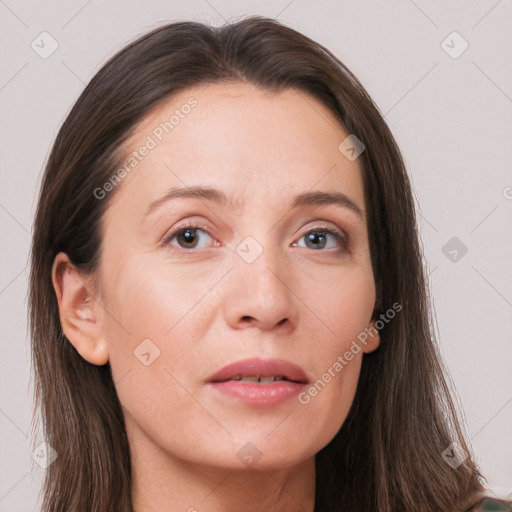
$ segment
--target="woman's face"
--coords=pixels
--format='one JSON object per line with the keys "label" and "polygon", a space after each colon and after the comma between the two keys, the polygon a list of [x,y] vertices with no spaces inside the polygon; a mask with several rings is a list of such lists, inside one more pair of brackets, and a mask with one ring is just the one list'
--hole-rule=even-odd
{"label": "woman's face", "polygon": [[[251,85],[235,83],[191,88],[175,96],[146,117],[126,146],[128,166],[116,175],[122,178],[103,217],[100,273],[101,301],[104,307],[103,332],[119,397],[125,413],[126,427],[135,456],[141,448],[171,459],[210,466],[284,468],[311,457],[331,440],[344,422],[354,397],[363,353],[376,349],[378,335],[357,353],[352,342],[370,323],[375,302],[375,289],[369,250],[362,179],[357,160],[351,161],[337,148],[348,136],[327,108],[312,97],[290,89],[277,94],[264,92]],[[225,367],[239,361],[242,366],[229,368],[212,383],[212,377]],[[108,201],[108,183],[97,195]],[[309,193],[330,193],[308,202]],[[196,193],[196,187],[207,187],[211,192]],[[270,383],[272,375],[287,378]],[[352,350],[351,360],[342,357]]]}

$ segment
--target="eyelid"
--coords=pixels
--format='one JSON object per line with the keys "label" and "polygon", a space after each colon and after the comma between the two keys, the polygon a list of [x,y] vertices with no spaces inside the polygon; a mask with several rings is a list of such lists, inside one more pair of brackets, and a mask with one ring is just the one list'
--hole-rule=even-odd
{"label": "eyelid", "polygon": [[346,240],[346,236],[343,230],[331,223],[324,221],[320,221],[311,227],[307,228],[305,232],[300,236],[303,236],[311,231],[319,231],[324,230],[328,231],[333,232],[339,235]]}
{"label": "eyelid", "polygon": [[203,231],[212,237],[209,227],[203,224],[199,221],[195,221],[191,220],[192,221],[185,221],[185,223],[176,228],[174,228],[165,234],[162,238],[161,244],[168,245],[170,241],[178,234],[187,228],[192,229],[199,229]]}
{"label": "eyelid", "polygon": [[[324,231],[331,234],[337,238],[339,242],[343,245],[343,250],[348,252],[349,246],[349,241],[346,233],[335,225],[328,223],[322,224],[320,220],[320,224],[316,224],[309,228],[298,237],[299,239],[311,232],[320,231],[318,232]],[[322,250],[317,252],[323,252]]]}

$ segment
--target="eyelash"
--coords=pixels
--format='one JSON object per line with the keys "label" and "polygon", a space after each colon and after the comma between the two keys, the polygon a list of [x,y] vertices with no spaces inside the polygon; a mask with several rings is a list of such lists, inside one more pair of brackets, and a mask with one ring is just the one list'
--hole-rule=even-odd
{"label": "eyelash", "polygon": [[[318,232],[324,234],[331,234],[341,245],[343,250],[348,250],[348,243],[346,237],[339,231],[333,228],[318,226],[307,231],[306,233],[302,234],[300,238],[302,238],[312,233]],[[211,237],[213,238],[206,226],[191,222],[181,226],[165,237],[162,242],[164,246],[168,246],[173,238],[177,235],[184,233],[187,229],[192,231],[199,230],[203,231]],[[186,252],[190,252],[194,250],[194,248],[189,249],[183,248],[177,248],[177,250],[182,250]]]}

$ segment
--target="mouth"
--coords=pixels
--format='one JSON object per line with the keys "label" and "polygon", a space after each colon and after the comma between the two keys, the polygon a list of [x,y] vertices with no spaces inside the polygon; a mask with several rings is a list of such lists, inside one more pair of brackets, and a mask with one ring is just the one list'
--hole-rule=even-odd
{"label": "mouth", "polygon": [[266,385],[264,384],[271,384],[274,382],[280,381],[297,382],[288,379],[283,376],[266,376],[260,375],[246,376],[236,375],[225,381],[210,381],[213,382],[224,382],[233,381],[254,383]]}
{"label": "mouth", "polygon": [[275,382],[284,381],[301,384],[306,384],[310,381],[302,368],[294,364],[284,360],[270,359],[266,360],[262,359],[249,359],[230,364],[224,367],[216,373],[208,378],[207,382],[214,383],[218,383],[231,381],[246,382],[254,384],[268,385]]}
{"label": "mouth", "polygon": [[243,403],[250,406],[261,407],[275,407],[284,403],[297,396],[310,381],[303,369],[292,363],[282,360],[249,359],[227,365],[206,381],[207,387],[219,398],[228,404]]}

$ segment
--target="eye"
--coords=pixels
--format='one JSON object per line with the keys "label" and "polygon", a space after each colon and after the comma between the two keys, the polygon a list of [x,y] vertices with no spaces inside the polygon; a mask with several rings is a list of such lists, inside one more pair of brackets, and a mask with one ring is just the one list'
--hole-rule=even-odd
{"label": "eye", "polygon": [[[300,246],[317,250],[320,249],[337,249],[340,245],[344,249],[348,248],[345,236],[337,230],[329,228],[321,228],[315,228],[309,231],[305,234],[301,236],[300,240],[305,239],[305,245],[299,245]],[[332,243],[329,246],[329,237]],[[295,243],[294,246],[299,244]]]}
{"label": "eye", "polygon": [[[338,248],[347,249],[347,241],[342,232],[332,228],[320,227],[310,230],[299,238],[307,240],[304,245],[299,244],[296,242],[291,245],[296,246],[304,247],[316,250],[321,249],[334,249]],[[208,247],[204,245],[201,247],[201,237],[197,234],[202,233],[211,238],[206,227],[194,224],[178,227],[163,240],[164,245],[172,245],[175,238],[180,249],[198,249]],[[218,246],[220,243],[215,240],[214,245]]]}
{"label": "eye", "polygon": [[200,243],[200,239],[205,237],[198,236],[198,233],[204,233],[209,236],[210,236],[205,226],[200,226],[191,224],[186,226],[183,226],[174,231],[165,238],[164,243],[166,245],[172,245],[172,241],[176,238],[180,248],[185,249],[205,248]]}

